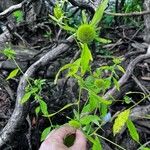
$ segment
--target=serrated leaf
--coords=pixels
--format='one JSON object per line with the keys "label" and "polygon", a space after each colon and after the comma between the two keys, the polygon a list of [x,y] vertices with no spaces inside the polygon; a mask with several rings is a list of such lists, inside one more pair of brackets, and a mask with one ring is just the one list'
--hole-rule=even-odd
{"label": "serrated leaf", "polygon": [[79,127],[80,129],[80,123],[79,122],[75,120],[71,120],[70,122],[69,120],[69,125],[73,127],[78,129]]}
{"label": "serrated leaf", "polygon": [[89,100],[90,112],[97,108],[99,105],[98,106],[99,102],[99,99],[89,92]]}
{"label": "serrated leaf", "polygon": [[123,126],[124,126],[128,119],[130,113],[130,109],[126,109],[128,110],[125,110],[119,114],[115,120],[113,127],[113,134],[115,135],[120,132]]}
{"label": "serrated leaf", "polygon": [[41,135],[41,142],[44,141],[50,132],[51,131],[51,127],[49,127],[45,129],[44,130]]}
{"label": "serrated leaf", "polygon": [[108,2],[108,0],[103,0],[102,3],[101,2],[97,9],[94,15],[90,24],[93,26],[96,26],[101,20],[103,16],[104,10],[106,9]]}
{"label": "serrated leaf", "polygon": [[125,73],[125,71],[123,67],[119,65],[117,65],[118,69],[123,73]]}
{"label": "serrated leaf", "polygon": [[102,146],[100,142],[98,137],[96,137],[93,144],[92,149],[93,150],[102,150]]}
{"label": "serrated leaf", "polygon": [[25,94],[21,100],[21,102],[22,104],[28,101],[32,94],[31,92],[29,92],[25,93]]}
{"label": "serrated leaf", "polygon": [[134,140],[139,143],[139,135],[135,126],[131,120],[129,118],[126,123],[127,125],[127,127],[129,131],[130,135],[132,138]]}
{"label": "serrated leaf", "polygon": [[106,105],[110,105],[112,102],[112,101],[104,99],[103,97],[99,96],[93,92],[91,91],[89,92],[91,96],[95,99],[97,99],[97,101]]}
{"label": "serrated leaf", "polygon": [[69,71],[67,75],[67,77],[69,77],[75,75],[78,71],[80,66],[81,60],[82,59],[77,59],[74,63],[73,62],[71,67],[70,65]]}
{"label": "serrated leaf", "polygon": [[11,79],[15,77],[16,77],[16,76],[19,71],[18,67],[17,69],[14,69],[9,75],[6,79],[7,80]]}
{"label": "serrated leaf", "polygon": [[82,46],[81,59],[81,73],[83,76],[88,69],[89,67],[89,62],[93,60],[92,56],[87,44],[83,44]]}
{"label": "serrated leaf", "polygon": [[98,116],[94,115],[87,115],[89,116],[85,116],[80,119],[80,123],[83,125],[87,125],[92,122],[98,125],[99,125],[98,121],[100,121],[100,118]]}

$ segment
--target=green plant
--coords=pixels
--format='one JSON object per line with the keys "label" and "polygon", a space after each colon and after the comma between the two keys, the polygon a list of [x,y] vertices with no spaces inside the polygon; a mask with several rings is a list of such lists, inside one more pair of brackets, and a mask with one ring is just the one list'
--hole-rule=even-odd
{"label": "green plant", "polygon": [[52,34],[50,30],[49,32],[47,31],[44,35],[45,38],[51,39]]}
{"label": "green plant", "polygon": [[17,23],[19,23],[23,21],[23,11],[19,10],[18,10],[14,12],[13,15],[15,18]]}
{"label": "green plant", "polygon": [[[67,118],[69,119],[68,124],[76,128],[80,128],[84,133],[87,138],[92,144],[92,150],[98,150],[102,149],[101,138],[113,144],[119,148],[125,150],[124,148],[120,146],[106,138],[102,136],[98,133],[101,129],[104,124],[112,119],[109,110],[113,98],[105,99],[104,94],[105,96],[106,91],[115,86],[118,91],[120,90],[120,86],[118,82],[118,78],[117,71],[120,71],[125,74],[125,70],[121,66],[122,58],[112,58],[112,65],[108,66],[109,65],[98,67],[94,71],[90,64],[93,60],[93,58],[89,46],[93,41],[97,41],[101,43],[110,43],[111,41],[103,38],[99,38],[97,34],[99,30],[98,25],[101,20],[103,16],[103,13],[107,5],[108,0],[103,0],[96,11],[92,19],[89,21],[84,11],[82,11],[82,18],[83,22],[77,27],[72,27],[67,24],[65,13],[62,9],[63,7],[63,3],[59,4],[58,1],[54,9],[54,16],[49,15],[56,23],[60,27],[75,36],[78,45],[81,51],[81,54],[79,58],[73,62],[65,65],[59,70],[56,76],[54,83],[56,84],[59,76],[60,72],[67,70],[67,77],[75,78],[78,83],[79,89],[79,94],[78,98],[75,102],[67,104],[59,110],[54,113],[49,114],[48,110],[47,105],[43,99],[41,94],[42,88],[45,83],[44,79],[27,80],[29,84],[26,88],[25,93],[21,101],[22,104],[26,102],[31,98],[38,102],[39,106],[35,110],[36,115],[38,116],[40,112],[46,117],[50,120],[50,126],[45,129],[42,133],[41,137],[41,141],[43,141],[51,130],[57,126],[52,125],[50,118],[57,114],[73,106],[73,116],[71,119],[68,115]],[[131,136],[133,140],[139,143],[139,135],[133,123],[130,118],[130,112],[132,107],[121,112],[117,116],[114,122],[113,128],[113,132],[114,136],[119,133],[120,133],[124,126],[126,125]],[[13,60],[17,66],[17,69],[13,70],[7,78],[7,79],[11,79],[17,75],[19,70],[22,74],[23,73],[18,65],[15,60],[15,53],[10,47],[3,52],[8,58]],[[82,102],[82,94],[85,90],[87,94],[87,98],[86,101]],[[129,99],[127,96],[125,99],[126,103],[129,103]],[[106,71],[108,75],[105,77],[103,77]],[[47,32],[47,38],[51,35]]]}
{"label": "green plant", "polygon": [[14,50],[9,47],[8,47],[4,49],[1,53],[6,56],[8,60],[13,60],[13,61],[17,67],[16,69],[12,70],[6,79],[7,80],[11,79],[15,77],[16,77],[19,72],[22,72],[21,68],[19,67],[15,59],[16,52]]}
{"label": "green plant", "polygon": [[[95,12],[94,17],[89,22],[85,12],[83,10],[82,15],[83,23],[76,28],[71,27],[65,22],[64,24],[63,19],[65,18],[64,14],[59,17],[54,16],[50,16],[61,28],[72,33],[77,39],[78,44],[80,49],[81,49],[81,53],[80,58],[73,62],[65,65],[59,70],[56,76],[54,83],[56,84],[59,76],[60,72],[67,70],[68,71],[66,76],[74,78],[77,80],[79,87],[79,96],[77,101],[73,103],[69,103],[62,108],[56,112],[45,116],[46,117],[50,118],[64,110],[70,107],[74,106],[75,109],[73,109],[74,117],[69,119],[68,124],[76,128],[80,128],[84,133],[87,138],[92,144],[92,150],[103,149],[100,140],[101,138],[113,144],[119,148],[125,150],[125,149],[102,136],[97,133],[101,128],[103,124],[111,119],[111,115],[108,110],[108,109],[112,102],[111,99],[108,100],[104,98],[104,94],[105,94],[107,90],[114,86],[120,91],[120,87],[118,81],[117,82],[118,76],[115,70],[118,70],[125,74],[125,70],[120,65],[122,58],[113,58],[113,65],[109,66],[104,66],[97,68],[93,71],[92,71],[90,63],[93,59],[88,45],[93,41],[96,40],[103,43],[108,43],[111,41],[97,37],[97,33],[98,29],[97,26],[101,19],[104,11],[107,5],[108,1],[104,0]],[[121,132],[122,129],[126,124],[128,129],[130,136],[131,134],[132,139],[139,143],[139,135],[134,125],[129,116],[131,108],[123,111],[119,114],[115,120],[113,127],[113,131],[114,135]],[[87,99],[84,105],[82,102],[81,96],[83,91],[87,91]],[[109,76],[104,78],[103,75],[107,69]],[[46,133],[46,136],[50,130],[50,126],[42,133]],[[126,102],[128,103],[126,96]]]}
{"label": "green plant", "polygon": [[[92,72],[90,63],[93,59],[88,45],[94,40],[94,39],[103,43],[109,43],[110,41],[102,38],[98,38],[96,34],[98,29],[97,26],[101,19],[108,2],[108,0],[104,0],[95,12],[94,16],[90,22],[86,21],[88,20],[84,11],[82,14],[83,19],[83,23],[77,29],[69,26],[63,22],[64,14],[59,16],[62,16],[58,18],[55,11],[54,16],[50,16],[60,27],[70,32],[76,36],[79,42],[78,44],[81,49],[81,55],[77,60],[72,63],[67,64],[60,69],[56,76],[54,83],[56,84],[60,73],[64,70],[68,70],[67,77],[75,78],[78,82],[79,88],[79,97],[77,101],[66,105],[62,108],[53,114],[45,115],[44,116],[49,118],[72,106],[77,107],[73,111],[74,113],[74,117],[69,119],[71,120],[67,123],[76,128],[80,128],[85,134],[88,140],[93,144],[92,150],[101,149],[101,143],[97,132],[102,126],[105,121],[105,117],[108,113],[108,109],[112,102],[110,99],[108,100],[104,98],[104,94],[110,87],[115,86],[119,90],[119,85],[117,80],[118,76],[116,73],[116,70],[119,70],[124,73],[124,69],[120,65],[122,58],[113,58],[113,66],[103,66],[99,68]],[[114,132],[117,133],[123,126],[128,120],[128,116],[126,114],[126,119],[122,119],[122,123],[123,124],[119,125],[115,122],[114,128]],[[87,91],[88,98],[85,104],[83,105],[81,98],[82,91]],[[42,141],[48,133],[47,131],[50,131],[50,126],[43,131],[42,137]],[[109,76],[103,79],[103,75],[106,70],[109,72]],[[112,142],[110,142],[119,147],[120,146]]]}
{"label": "green plant", "polygon": [[[21,102],[22,104],[28,101],[31,97],[35,99],[39,104],[39,105],[36,109],[36,111],[35,109],[37,116],[40,111],[45,115],[48,115],[49,114],[48,112],[47,105],[44,101],[41,95],[41,93],[43,85],[45,85],[45,81],[47,80],[43,79],[39,79],[31,80],[31,81],[27,78],[28,85],[25,90],[25,93],[22,99],[21,98]],[[19,66],[15,59],[16,52],[12,49],[9,47],[7,48],[6,48],[1,52],[8,58],[6,59],[12,60],[13,60],[13,61],[17,67],[17,68],[10,72],[10,73],[6,79],[7,80],[11,79],[16,77],[19,72],[22,72],[20,73],[24,74],[22,70]]]}
{"label": "green plant", "polygon": [[[54,12],[54,16],[50,15],[49,16],[63,29],[70,32],[76,36],[79,41],[83,44],[88,44],[94,40],[96,40],[102,43],[109,43],[112,41],[101,38],[99,38],[97,32],[99,29],[97,28],[98,24],[101,20],[103,16],[103,13],[108,4],[108,0],[103,0],[101,4],[100,4],[93,17],[89,22],[85,12],[83,10],[82,13],[82,24],[77,27],[72,27],[68,25],[66,21],[64,22],[65,17],[65,13],[61,13],[59,12],[64,12],[59,10],[61,9],[60,6],[58,11],[57,8]],[[56,15],[57,13],[60,14],[61,17],[59,17]],[[58,7],[58,3],[57,5],[54,7]]]}
{"label": "green plant", "polygon": [[[142,9],[143,3],[144,2],[137,0],[126,0],[125,4],[123,8],[123,11],[126,13],[138,12],[142,11],[143,7]],[[128,24],[136,26],[139,26],[137,27],[142,26],[138,24],[140,24],[141,17],[137,17],[135,18],[131,17],[127,17],[125,18],[124,19],[125,23]]]}

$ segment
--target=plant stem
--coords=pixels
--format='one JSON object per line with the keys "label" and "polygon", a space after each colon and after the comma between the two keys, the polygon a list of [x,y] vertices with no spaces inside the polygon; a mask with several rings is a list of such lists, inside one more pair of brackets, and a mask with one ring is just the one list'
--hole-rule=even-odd
{"label": "plant stem", "polygon": [[80,121],[80,108],[81,96],[82,89],[80,87],[79,90],[79,96],[77,104],[78,102],[78,118]]}
{"label": "plant stem", "polygon": [[[17,67],[20,71],[22,74],[23,76],[24,74],[24,73],[14,58],[12,58],[12,59]],[[28,78],[26,76],[26,80],[31,87],[32,87],[32,86]]]}
{"label": "plant stem", "polygon": [[117,144],[106,138],[102,136],[95,133],[95,135],[109,142],[122,150],[126,150],[126,149]]}

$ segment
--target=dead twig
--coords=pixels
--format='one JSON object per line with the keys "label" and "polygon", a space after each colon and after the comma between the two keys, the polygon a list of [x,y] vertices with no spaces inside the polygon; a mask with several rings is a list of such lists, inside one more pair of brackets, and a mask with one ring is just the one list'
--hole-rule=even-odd
{"label": "dead twig", "polygon": [[105,11],[105,14],[113,16],[121,17],[125,17],[136,16],[146,15],[150,14],[150,13],[149,9],[148,11],[137,12],[127,13],[114,13]]}

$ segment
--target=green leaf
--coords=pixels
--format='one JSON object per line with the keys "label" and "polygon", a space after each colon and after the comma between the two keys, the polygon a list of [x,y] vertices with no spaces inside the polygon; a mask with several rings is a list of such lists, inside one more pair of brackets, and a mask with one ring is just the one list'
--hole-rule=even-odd
{"label": "green leaf", "polygon": [[100,104],[100,109],[99,107],[101,114],[101,116],[102,118],[106,116],[108,110],[108,106],[104,104]]}
{"label": "green leaf", "polygon": [[100,118],[98,116],[94,115],[87,115],[89,116],[85,116],[80,119],[80,123],[83,125],[87,125],[92,122],[98,125],[99,125],[98,121],[100,121]]}
{"label": "green leaf", "polygon": [[108,2],[108,0],[103,0],[102,3],[101,2],[97,9],[94,15],[90,24],[93,26],[97,26],[97,25],[101,20],[103,16],[104,10],[106,9]]}
{"label": "green leaf", "polygon": [[5,48],[2,52],[8,59],[14,59],[16,54],[16,53],[13,49],[9,48]]}
{"label": "green leaf", "polygon": [[118,91],[120,91],[120,85],[117,80],[113,77],[113,82]]}
{"label": "green leaf", "polygon": [[124,97],[124,101],[126,104],[130,104],[132,100],[132,98],[127,96],[126,96]]}
{"label": "green leaf", "polygon": [[123,58],[117,57],[113,59],[113,61],[116,65],[120,64],[123,60]]}
{"label": "green leaf", "polygon": [[80,57],[79,59],[77,59],[74,63],[73,62],[71,67],[70,65],[69,71],[67,75],[67,77],[69,77],[75,75],[79,69],[81,61]]}
{"label": "green leaf", "polygon": [[15,77],[16,77],[16,76],[19,71],[18,67],[17,69],[14,69],[9,75],[6,79],[7,80],[11,79]]}
{"label": "green leaf", "polygon": [[36,115],[37,117],[40,111],[40,107],[38,107],[40,106],[36,107],[35,111]]}
{"label": "green leaf", "polygon": [[45,129],[44,130],[41,135],[41,142],[45,140],[46,136],[47,137],[51,130],[51,127],[49,127]]}
{"label": "green leaf", "polygon": [[94,38],[99,42],[104,44],[108,44],[111,43],[111,40],[103,38],[96,37],[98,38]]}
{"label": "green leaf", "polygon": [[90,59],[92,62],[93,59],[90,51],[87,44],[82,44],[82,48],[81,59],[81,74],[84,75],[87,70],[88,70],[89,66]]}
{"label": "green leaf", "polygon": [[94,84],[98,87],[99,87],[100,90],[104,91],[109,88],[110,88],[111,82],[109,78],[105,78],[107,79],[95,79],[95,80]]}
{"label": "green leaf", "polygon": [[80,128],[81,125],[79,124],[81,123],[75,120],[71,120],[70,122],[69,120],[69,125],[77,129]]}
{"label": "green leaf", "polygon": [[32,94],[31,92],[29,92],[25,93],[25,94],[21,100],[21,102],[22,104],[28,101]]}
{"label": "green leaf", "polygon": [[124,126],[128,119],[130,113],[130,109],[126,109],[128,110],[125,110],[119,114],[117,118],[115,120],[113,127],[113,134],[115,135],[120,132],[123,126]]}
{"label": "green leaf", "polygon": [[60,25],[59,23],[59,26],[63,29],[67,31],[74,32],[72,33],[76,32],[76,29],[67,25]]}
{"label": "green leaf", "polygon": [[119,65],[117,65],[118,69],[123,73],[125,73],[125,71],[123,67]]}
{"label": "green leaf", "polygon": [[92,97],[98,100],[96,101],[100,101],[99,102],[104,104],[109,105],[113,102],[112,101],[104,99],[103,97],[99,96],[93,92],[91,91],[89,92],[91,96],[94,96]]}
{"label": "green leaf", "polygon": [[32,94],[36,94],[39,90],[37,87],[33,87],[30,92]]}
{"label": "green leaf", "polygon": [[131,120],[129,118],[126,123],[128,129],[131,137],[132,137],[132,139],[139,143],[139,135],[135,126]]}
{"label": "green leaf", "polygon": [[[92,109],[91,111],[91,107],[90,104],[85,105],[82,109],[82,113],[85,113],[93,111]],[[95,110],[95,107],[94,108]]]}
{"label": "green leaf", "polygon": [[48,115],[49,114],[48,111],[47,104],[42,100],[39,101],[40,107],[40,108],[42,112],[44,115]]}
{"label": "green leaf", "polygon": [[97,108],[99,103],[99,98],[95,97],[94,95],[89,92],[89,102],[90,108],[90,112]]}
{"label": "green leaf", "polygon": [[93,150],[102,150],[102,146],[100,142],[98,137],[96,137],[93,144],[92,149]]}
{"label": "green leaf", "polygon": [[150,150],[150,148],[148,147],[144,147],[139,150]]}
{"label": "green leaf", "polygon": [[66,105],[56,112],[48,115],[44,115],[47,117],[51,117],[55,115],[68,108],[74,105],[77,105],[77,103],[70,103]]}
{"label": "green leaf", "polygon": [[57,4],[54,8],[54,17],[58,19],[62,18],[64,14],[64,13],[60,6],[58,5]]}
{"label": "green leaf", "polygon": [[22,20],[23,22],[23,11],[19,10],[18,10],[14,12],[13,15],[16,19],[17,23],[21,22]]}
{"label": "green leaf", "polygon": [[56,84],[58,79],[58,77],[61,71],[62,72],[64,70],[68,69],[73,65],[70,63],[65,65],[58,71],[58,73],[56,75],[54,82],[54,84]]}

